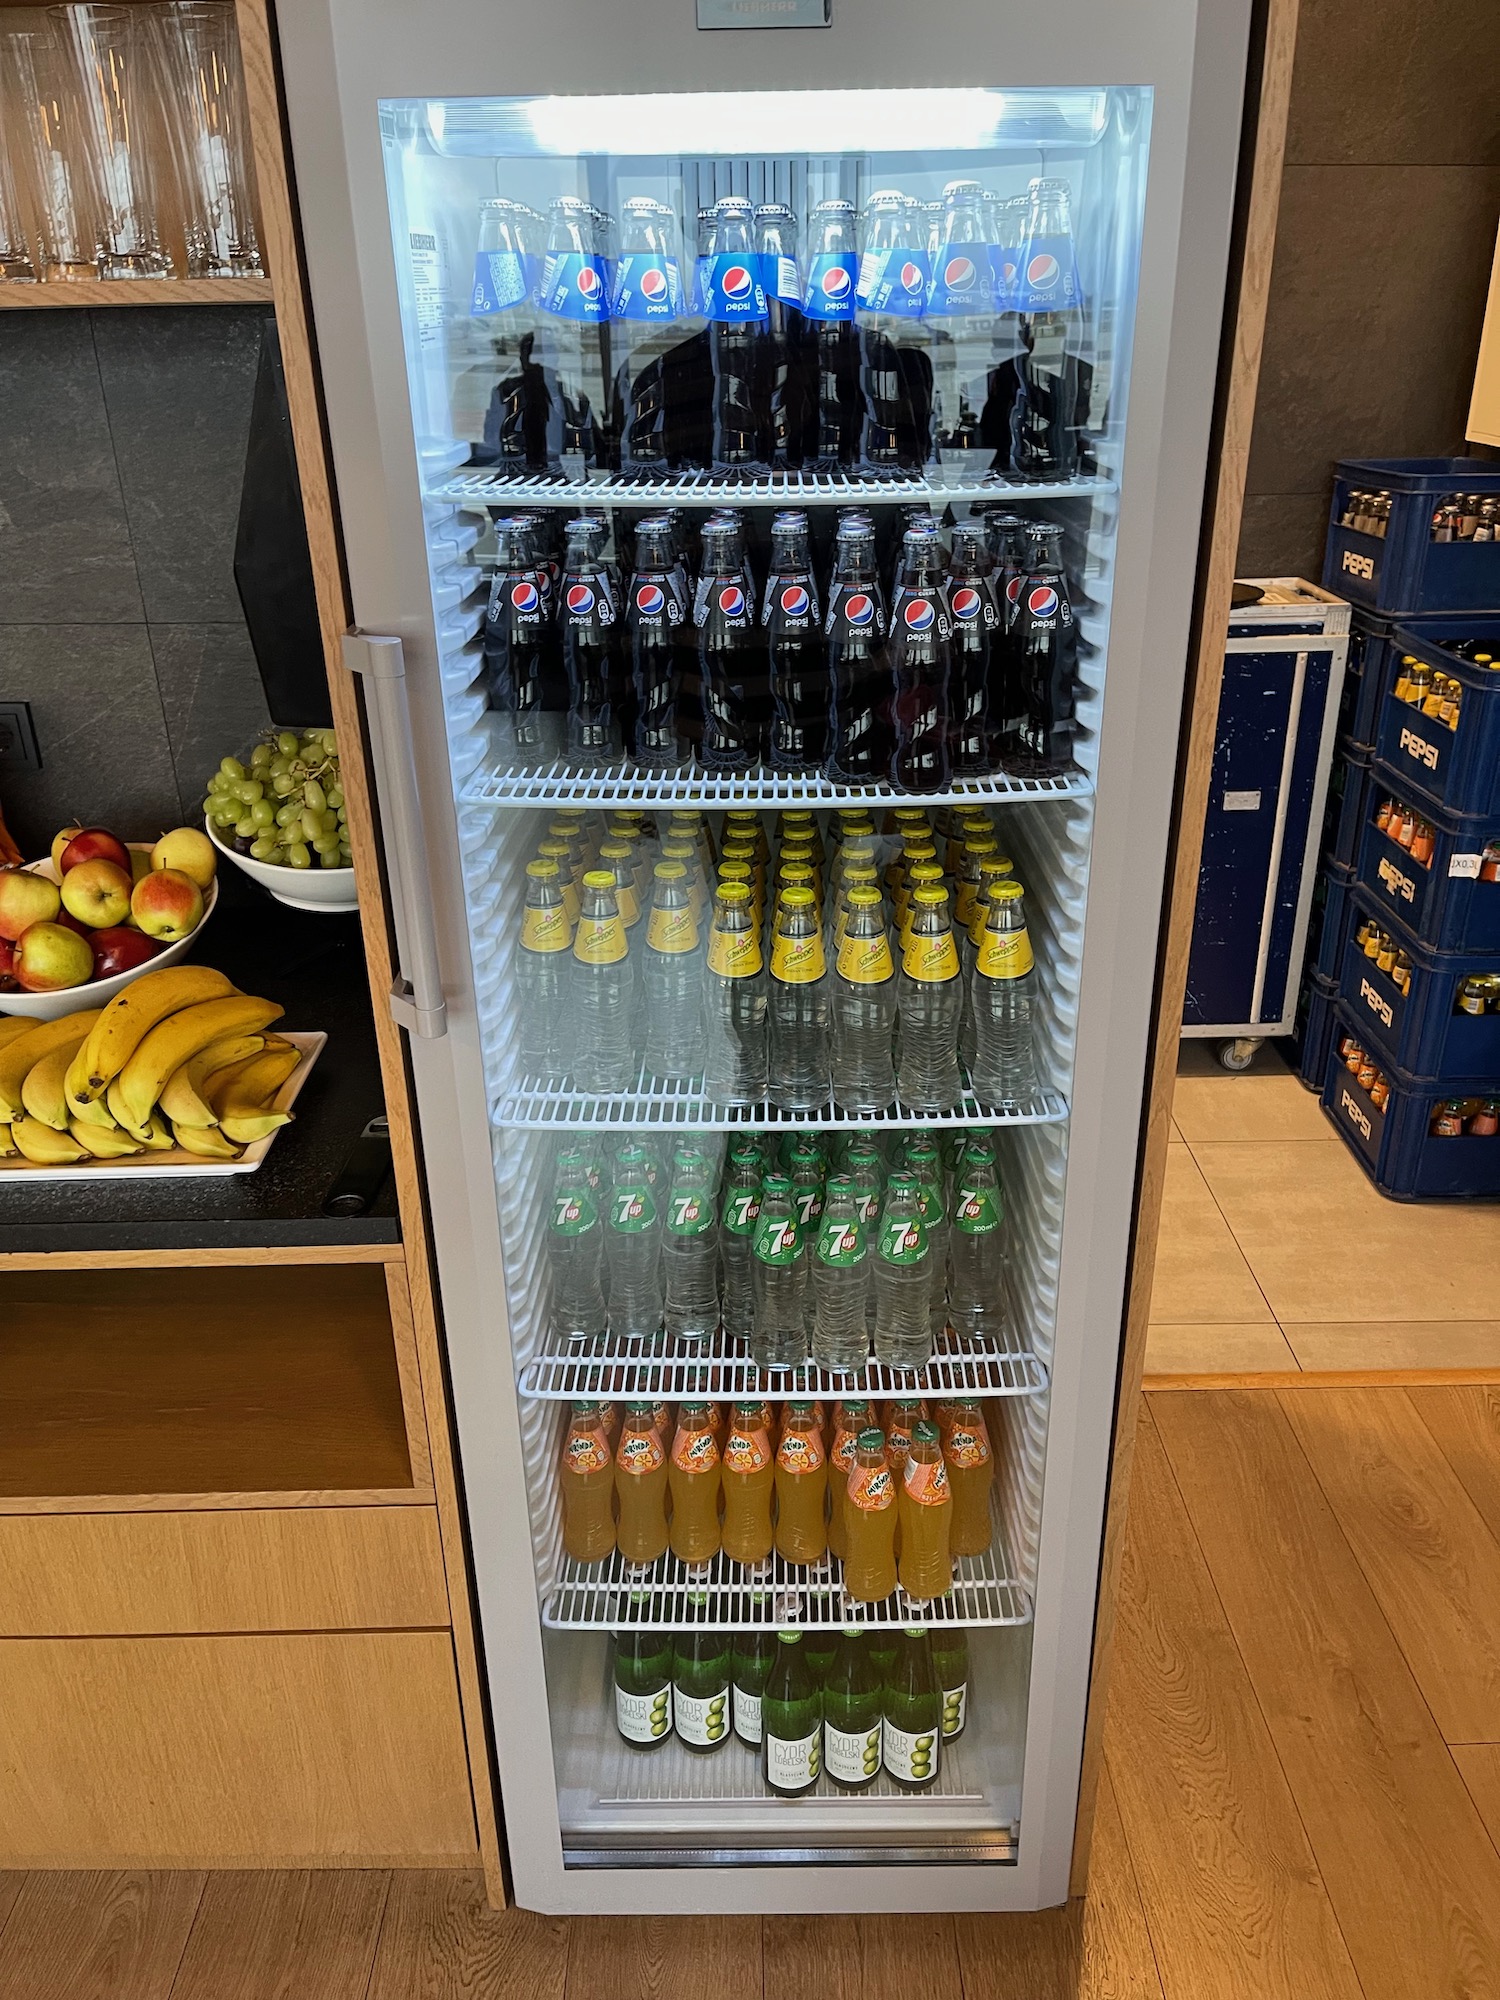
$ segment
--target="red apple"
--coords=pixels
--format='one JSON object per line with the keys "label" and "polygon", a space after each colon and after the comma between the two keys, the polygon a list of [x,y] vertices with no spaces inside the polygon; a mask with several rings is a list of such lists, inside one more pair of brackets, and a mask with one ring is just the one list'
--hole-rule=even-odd
{"label": "red apple", "polygon": [[128,877],[131,872],[130,852],[127,846],[108,830],[90,827],[76,834],[63,850],[59,866],[63,875],[85,862],[99,859],[110,861],[123,870]]}
{"label": "red apple", "polygon": [[135,929],[119,926],[91,933],[95,979],[102,980],[136,968],[153,958],[160,948],[157,942]]}
{"label": "red apple", "polygon": [[60,910],[56,917],[51,920],[81,935],[92,939],[94,933],[93,928],[66,910]]}
{"label": "red apple", "polygon": [[135,922],[146,935],[167,942],[187,936],[199,925],[204,913],[203,896],[196,883],[179,870],[166,868],[153,871],[136,884],[131,900],[130,909]]}
{"label": "red apple", "polygon": [[13,990],[17,983],[14,976],[15,944],[7,938],[0,938],[0,991]]}
{"label": "red apple", "polygon": [[54,921],[61,906],[58,885],[43,876],[18,867],[0,871],[0,936],[15,941],[31,924]]}
{"label": "red apple", "polygon": [[118,925],[129,914],[132,889],[131,872],[109,860],[96,859],[77,864],[65,874],[60,888],[64,909],[92,928],[101,929]]}
{"label": "red apple", "polygon": [[30,925],[15,944],[15,975],[22,990],[43,993],[78,987],[93,977],[93,952],[89,943],[72,930],[54,922],[40,922]]}

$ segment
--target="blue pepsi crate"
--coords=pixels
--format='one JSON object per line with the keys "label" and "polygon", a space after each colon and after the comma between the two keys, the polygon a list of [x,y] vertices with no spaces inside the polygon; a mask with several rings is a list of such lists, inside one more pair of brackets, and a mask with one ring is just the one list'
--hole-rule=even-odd
{"label": "blue pepsi crate", "polygon": [[[1500,817],[1489,820],[1456,816],[1421,798],[1399,773],[1377,759],[1367,787],[1365,823],[1357,851],[1356,873],[1378,907],[1395,915],[1429,951],[1500,952]],[[1427,864],[1417,860],[1375,823],[1381,805],[1387,797],[1409,806],[1434,828],[1433,854]]]}
{"label": "blue pepsi crate", "polygon": [[[1500,954],[1433,953],[1364,891],[1355,889],[1347,915],[1339,981],[1340,996],[1372,1054],[1420,1080],[1442,1081],[1450,1077],[1492,1079],[1500,1092],[1500,1010],[1474,1015],[1454,1011],[1462,981],[1471,976],[1500,975]],[[1364,953],[1356,935],[1366,916],[1373,916],[1412,960],[1408,991]]]}
{"label": "blue pepsi crate", "polygon": [[1372,751],[1375,742],[1387,660],[1395,622],[1365,611],[1355,610],[1351,612],[1349,648],[1341,694],[1338,735],[1344,747]]}
{"label": "blue pepsi crate", "polygon": [[1387,1100],[1380,1106],[1345,1064],[1338,1046],[1346,1033],[1369,1049],[1361,1024],[1349,1018],[1343,1001],[1336,1003],[1334,1029],[1321,1098],[1323,1109],[1380,1192],[1399,1200],[1485,1198],[1500,1194],[1500,1134],[1486,1137],[1433,1137],[1430,1128],[1434,1112],[1444,1101],[1500,1099],[1500,1087],[1456,1080],[1440,1084],[1413,1078],[1395,1066],[1380,1066],[1388,1086]]}
{"label": "blue pepsi crate", "polygon": [[1302,996],[1297,1027],[1298,1075],[1303,1084],[1312,1091],[1321,1091],[1327,1072],[1328,1055],[1332,1045],[1337,999],[1337,985],[1332,980],[1314,972],[1309,979]]}
{"label": "blue pepsi crate", "polygon": [[1370,788],[1372,756],[1347,744],[1331,763],[1324,815],[1324,855],[1327,860],[1345,865],[1353,864],[1367,816],[1367,795]]}
{"label": "blue pepsi crate", "polygon": [[1309,958],[1313,972],[1335,981],[1342,965],[1349,897],[1357,879],[1353,867],[1331,862],[1325,866],[1315,887],[1309,925]]}
{"label": "blue pepsi crate", "polygon": [[[1457,618],[1429,618],[1396,627],[1391,646],[1392,665],[1381,696],[1376,753],[1418,793],[1453,813],[1486,817],[1500,817],[1500,672],[1464,659],[1447,649],[1451,642],[1473,639],[1488,643],[1488,648],[1500,661],[1500,613]],[[1397,668],[1407,655],[1456,680],[1463,689],[1455,730],[1396,697]]]}
{"label": "blue pepsi crate", "polygon": [[[1430,533],[1433,509],[1446,495],[1458,493],[1500,497],[1500,462],[1470,458],[1343,461],[1337,466],[1323,572],[1324,587],[1372,610],[1388,614],[1500,608],[1500,542],[1433,542]],[[1383,538],[1339,525],[1351,491],[1384,491],[1391,496],[1390,518]]]}

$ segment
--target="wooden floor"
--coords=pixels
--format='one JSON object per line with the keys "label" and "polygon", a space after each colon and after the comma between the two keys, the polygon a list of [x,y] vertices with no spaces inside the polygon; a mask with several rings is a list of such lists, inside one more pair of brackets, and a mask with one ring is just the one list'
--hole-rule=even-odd
{"label": "wooden floor", "polygon": [[1500,1980],[1500,1388],[1176,1391],[1148,1397],[1142,1426],[1090,1902],[1028,1918],[561,1920],[485,1912],[477,1879],[448,1874],[0,1875],[0,2000],[601,2000],[695,2000],[717,1992],[782,2000],[1270,2000],[1489,2000]]}

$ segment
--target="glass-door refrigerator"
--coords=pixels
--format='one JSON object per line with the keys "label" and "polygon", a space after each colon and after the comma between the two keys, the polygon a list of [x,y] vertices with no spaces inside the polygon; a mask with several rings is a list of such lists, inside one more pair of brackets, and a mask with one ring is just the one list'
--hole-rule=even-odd
{"label": "glass-door refrigerator", "polygon": [[1249,0],[1004,9],[882,0],[666,0],[397,4],[314,0],[282,11],[281,57],[331,447],[372,737],[421,1129],[513,1886],[522,1905],[559,1912],[1027,1909],[1065,1897],[1077,1809],[1156,945],[1241,124]]}

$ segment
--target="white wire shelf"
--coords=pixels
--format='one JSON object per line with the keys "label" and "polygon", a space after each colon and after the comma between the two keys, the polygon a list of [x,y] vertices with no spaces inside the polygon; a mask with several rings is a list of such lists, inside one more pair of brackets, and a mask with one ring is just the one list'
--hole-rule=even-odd
{"label": "white wire shelf", "polygon": [[428,483],[425,499],[466,508],[507,508],[527,504],[652,507],[778,506],[874,502],[953,502],[1072,499],[1112,490],[1113,481],[1104,476],[1029,482],[959,467],[926,472],[846,473],[777,472],[754,477],[693,472],[655,478],[605,473],[579,480],[560,473],[509,474],[477,468],[456,471]]}
{"label": "white wire shelf", "polygon": [[1063,1095],[1049,1090],[995,1108],[984,1105],[966,1091],[957,1108],[941,1113],[917,1112],[897,1102],[877,1114],[845,1112],[830,1101],[810,1112],[786,1112],[768,1103],[743,1106],[723,1106],[704,1096],[700,1079],[670,1084],[640,1072],[632,1090],[611,1095],[575,1091],[568,1082],[556,1084],[529,1077],[495,1098],[490,1115],[495,1126],[587,1131],[620,1130],[733,1130],[741,1128],[800,1127],[824,1130],[861,1127],[896,1128],[1049,1124],[1065,1122],[1069,1114]]}
{"label": "white wire shelf", "polygon": [[920,806],[978,802],[1019,803],[1092,794],[1093,780],[1080,769],[1056,776],[1031,777],[1004,773],[953,781],[946,790],[902,793],[887,785],[845,785],[816,772],[786,772],[763,767],[740,773],[715,773],[696,769],[652,771],[626,762],[593,768],[560,759],[541,769],[510,769],[488,762],[466,779],[459,796],[462,804],[546,807],[556,805],[653,807],[679,805],[703,808],[793,804],[823,808],[844,805]]}
{"label": "white wire shelf", "polygon": [[706,1352],[671,1352],[667,1335],[659,1333],[653,1340],[606,1335],[585,1345],[571,1346],[564,1335],[548,1332],[543,1349],[521,1369],[521,1392],[545,1400],[732,1399],[753,1393],[772,1401],[860,1396],[872,1398],[906,1395],[1026,1396],[1044,1392],[1048,1379],[1046,1366],[1025,1347],[1018,1331],[1008,1325],[989,1338],[969,1339],[945,1330],[924,1369],[903,1372],[872,1361],[858,1372],[833,1372],[808,1364],[791,1370],[760,1371],[744,1346],[718,1330]]}
{"label": "white wire shelf", "polygon": [[908,1791],[881,1772],[870,1786],[854,1792],[844,1790],[825,1775],[811,1791],[789,1801],[771,1792],[762,1778],[759,1753],[732,1734],[710,1755],[691,1751],[671,1737],[645,1755],[619,1741],[604,1748],[596,1778],[599,1808],[681,1805],[760,1805],[770,1801],[780,1808],[795,1807],[802,1818],[823,1807],[851,1817],[875,1800],[917,1815],[937,1802],[979,1808],[987,1803],[983,1749],[967,1732],[956,1741],[942,1745],[936,1779],[920,1792]]}

